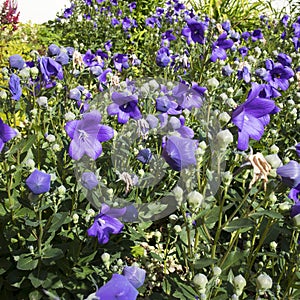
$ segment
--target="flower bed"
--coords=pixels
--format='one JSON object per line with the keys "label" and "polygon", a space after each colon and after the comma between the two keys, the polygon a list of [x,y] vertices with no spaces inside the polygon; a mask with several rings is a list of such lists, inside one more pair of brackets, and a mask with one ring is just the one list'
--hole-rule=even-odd
{"label": "flower bed", "polygon": [[177,1],[154,1],[157,6],[148,7],[144,2],[108,1],[75,1],[52,26],[63,32],[62,41],[70,43],[64,45],[50,44],[45,54],[31,51],[31,60],[25,60],[18,54],[11,55],[2,73],[0,92],[0,190],[1,202],[0,211],[1,237],[0,294],[6,299],[104,299],[296,299],[300,296],[299,248],[300,138],[299,134],[300,64],[300,17],[285,15],[279,20],[261,16],[258,27],[238,32],[228,19],[219,23]]}

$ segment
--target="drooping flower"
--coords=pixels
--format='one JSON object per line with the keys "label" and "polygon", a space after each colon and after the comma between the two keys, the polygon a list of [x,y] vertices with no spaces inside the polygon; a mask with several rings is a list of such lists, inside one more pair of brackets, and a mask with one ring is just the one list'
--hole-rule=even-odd
{"label": "drooping flower", "polygon": [[50,187],[51,175],[41,171],[35,169],[27,179],[26,182],[26,184],[33,194],[37,194],[36,195],[48,192],[50,189]]}
{"label": "drooping flower", "polygon": [[20,79],[17,75],[13,73],[10,77],[9,82],[9,89],[12,97],[11,97],[12,99],[17,101],[20,100],[22,93],[22,89],[20,83]]}
{"label": "drooping flower", "polygon": [[52,87],[53,85],[52,79],[53,77],[57,77],[60,80],[62,80],[64,76],[62,66],[57,62],[51,58],[49,57],[41,57],[39,61],[39,65],[43,80],[46,84],[46,87]]}
{"label": "drooping flower", "polygon": [[136,288],[129,282],[125,276],[118,274],[113,274],[111,279],[103,286],[96,292],[96,296],[100,299],[111,300],[134,300],[138,297],[138,292]]}
{"label": "drooping flower", "polygon": [[213,42],[212,47],[212,53],[210,59],[212,62],[216,62],[217,59],[224,60],[227,58],[226,50],[232,47],[233,46],[233,42],[231,39],[227,39],[227,33],[225,32],[218,37],[217,41]]}
{"label": "drooping flower", "polygon": [[21,70],[24,66],[25,62],[22,57],[18,54],[16,54],[9,57],[9,64],[11,68],[13,68]]}
{"label": "drooping flower", "polygon": [[164,139],[162,147],[163,147],[162,155],[166,161],[171,167],[173,169],[177,171],[181,171],[183,169],[196,164],[195,151],[197,147],[197,141],[193,140],[189,138],[185,138],[176,136],[168,136]]}
{"label": "drooping flower", "polygon": [[17,131],[9,126],[10,125],[5,124],[1,118],[0,119],[0,152],[1,152],[4,146],[4,144],[10,140],[17,135]]}
{"label": "drooping flower", "polygon": [[142,286],[145,280],[146,272],[146,271],[136,266],[125,266],[123,270],[123,274],[132,285],[137,289]]}
{"label": "drooping flower", "polygon": [[269,114],[274,113],[277,108],[273,100],[268,99],[260,97],[259,95],[263,88],[264,87],[256,83],[252,83],[252,88],[249,93],[246,101],[234,110],[232,114],[232,121],[238,128],[238,150],[245,150],[248,148],[249,138],[260,140],[264,132],[264,128],[269,122]]}
{"label": "drooping flower", "polygon": [[101,142],[107,141],[113,137],[114,133],[112,128],[108,126],[100,124],[101,118],[101,114],[97,111],[93,111],[83,114],[82,120],[75,120],[67,122],[65,129],[67,133],[72,140],[69,147],[69,154],[73,159],[78,160],[85,154],[93,159],[97,159],[101,155],[102,151],[102,147]]}
{"label": "drooping flower", "polygon": [[111,209],[107,204],[102,204],[101,212],[96,216],[93,224],[87,231],[88,235],[91,236],[97,237],[99,244],[106,244],[109,240],[111,234],[119,234],[122,230],[124,226],[117,218],[125,214],[127,208],[115,209]]}
{"label": "drooping flower", "polygon": [[118,122],[122,124],[124,124],[128,122],[129,118],[132,118],[136,120],[141,118],[141,113],[138,107],[138,99],[137,95],[131,94],[127,92],[113,92],[112,95],[112,101],[114,102],[107,107],[107,111],[109,115],[117,115],[118,117]]}

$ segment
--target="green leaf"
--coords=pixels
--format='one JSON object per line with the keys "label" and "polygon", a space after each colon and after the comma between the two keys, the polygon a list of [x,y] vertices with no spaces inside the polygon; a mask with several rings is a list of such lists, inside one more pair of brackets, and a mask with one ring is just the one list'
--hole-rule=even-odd
{"label": "green leaf", "polygon": [[21,254],[17,263],[17,268],[20,270],[33,270],[37,267],[38,263],[38,261],[37,259],[33,259],[31,255],[29,254]]}
{"label": "green leaf", "polygon": [[0,275],[4,274],[10,267],[12,265],[11,262],[10,262],[6,259],[5,258],[1,258],[0,261]]}
{"label": "green leaf", "polygon": [[255,219],[256,219],[262,216],[267,216],[274,219],[280,219],[284,217],[280,214],[280,213],[268,210],[264,210],[255,212],[254,213],[249,215],[251,217]]}
{"label": "green leaf", "polygon": [[242,252],[236,251],[232,251],[234,252],[230,252],[222,267],[222,270],[226,270],[227,268],[232,267],[240,262],[240,260],[242,260],[246,254]]}
{"label": "green leaf", "polygon": [[59,259],[63,257],[64,255],[63,251],[61,249],[57,248],[47,248],[44,252],[43,256],[42,257],[43,260],[46,260],[51,259],[51,261],[54,261]]}
{"label": "green leaf", "polygon": [[54,232],[58,230],[61,226],[68,223],[72,220],[69,216],[69,213],[67,212],[64,212],[60,213],[56,213],[53,218],[51,224],[49,231],[50,232]]}
{"label": "green leaf", "polygon": [[144,255],[145,250],[142,246],[138,245],[131,247],[131,254],[135,257],[143,257]]}
{"label": "green leaf", "polygon": [[194,266],[196,270],[199,270],[204,268],[217,262],[217,259],[206,258],[202,258],[196,261]]}
{"label": "green leaf", "polygon": [[238,229],[241,233],[244,232],[245,232],[252,228],[254,224],[252,220],[243,218],[239,218],[241,219],[236,219],[231,221],[228,225],[224,227],[224,231],[231,232],[237,231]]}

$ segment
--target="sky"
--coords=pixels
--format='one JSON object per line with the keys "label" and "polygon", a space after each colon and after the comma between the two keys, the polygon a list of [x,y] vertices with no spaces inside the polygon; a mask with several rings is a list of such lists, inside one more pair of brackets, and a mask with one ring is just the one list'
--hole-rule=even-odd
{"label": "sky", "polygon": [[[20,13],[20,21],[23,23],[30,21],[33,23],[42,23],[55,18],[57,12],[61,12],[65,7],[69,7],[71,1],[67,0],[17,0]],[[291,0],[273,0],[274,6],[280,8],[284,7],[286,2]],[[4,1],[0,0],[0,3]]]}

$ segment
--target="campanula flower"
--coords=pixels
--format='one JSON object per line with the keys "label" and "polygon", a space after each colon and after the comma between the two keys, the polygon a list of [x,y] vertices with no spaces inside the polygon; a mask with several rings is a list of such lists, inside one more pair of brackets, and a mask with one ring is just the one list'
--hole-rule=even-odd
{"label": "campanula flower", "polygon": [[24,66],[25,62],[22,57],[18,54],[16,54],[9,57],[9,64],[11,68],[17,69],[21,70]]}
{"label": "campanula flower", "polygon": [[51,44],[48,48],[48,55],[50,56],[54,56],[59,55],[60,51],[61,51],[59,47],[60,46],[58,46],[55,44]]}
{"label": "campanula flower", "polygon": [[162,155],[166,161],[171,167],[173,169],[177,171],[181,171],[183,169],[196,164],[195,151],[197,147],[197,141],[189,138],[185,138],[176,136],[166,136],[163,141],[163,148]]}
{"label": "campanula flower", "polygon": [[297,187],[300,183],[300,164],[297,162],[293,160],[290,161],[290,162],[282,166],[277,169],[277,174],[282,177],[281,178],[283,183],[292,188],[293,188]]}
{"label": "campanula flower", "polygon": [[4,144],[10,140],[17,135],[17,131],[9,126],[10,125],[5,124],[1,118],[0,119],[0,152],[1,152],[4,146]]}
{"label": "campanula flower", "polygon": [[187,26],[182,29],[182,35],[187,38],[187,43],[190,44],[191,42],[203,44],[205,43],[205,39],[204,34],[205,36],[205,31],[207,28],[206,24],[201,22],[196,21],[194,18],[191,18],[186,20]]}
{"label": "campanula flower", "polygon": [[166,47],[161,47],[158,51],[156,57],[156,61],[157,65],[161,67],[165,67],[170,63],[171,59],[169,49]]}
{"label": "campanula flower", "polygon": [[232,47],[233,46],[233,42],[231,39],[227,39],[227,33],[225,32],[218,37],[217,41],[213,42],[212,47],[212,54],[210,58],[210,59],[212,62],[216,62],[217,59],[224,60],[227,58],[226,50]]}
{"label": "campanula flower", "polygon": [[17,75],[13,73],[10,77],[9,82],[9,88],[11,95],[11,97],[12,99],[17,101],[20,100],[22,93],[22,89],[20,83],[20,79]]}
{"label": "campanula flower", "polygon": [[123,274],[132,285],[137,289],[142,286],[145,280],[146,272],[146,271],[136,266],[125,266],[123,270]]}
{"label": "campanula flower", "polygon": [[64,76],[62,66],[57,62],[51,58],[49,57],[41,57],[39,61],[39,65],[43,80],[46,83],[46,87],[51,87],[53,86],[52,79],[54,77],[56,77],[60,80],[62,80]]}
{"label": "campanula flower", "polygon": [[133,94],[129,94],[128,92],[113,92],[112,95],[112,101],[114,102],[107,107],[107,111],[109,115],[117,115],[118,117],[118,122],[122,124],[124,124],[128,122],[129,118],[132,118],[136,120],[141,118],[141,113],[139,109],[137,104],[138,102],[138,98],[137,96]]}
{"label": "campanula flower", "polygon": [[141,149],[138,154],[136,158],[138,159],[136,160],[138,160],[144,164],[148,164],[152,158],[152,154],[150,149],[148,148],[144,148],[146,149]]}
{"label": "campanula flower", "polygon": [[93,224],[87,231],[88,235],[91,236],[97,237],[99,244],[106,244],[109,240],[111,234],[119,234],[122,230],[124,226],[117,218],[125,214],[127,208],[116,209],[112,209],[107,205],[103,203],[102,205],[101,212],[96,216]]}
{"label": "campanula flower", "polygon": [[72,140],[69,147],[69,154],[74,160],[78,160],[82,158],[85,154],[93,159],[97,159],[101,155],[102,151],[102,147],[101,142],[107,141],[113,137],[114,133],[112,128],[108,126],[100,124],[101,118],[101,114],[97,111],[94,111],[83,114],[82,120],[75,120],[67,122],[65,129],[67,133]]}
{"label": "campanula flower", "polygon": [[254,29],[251,35],[252,41],[254,42],[260,39],[263,39],[264,38],[261,30],[260,29],[256,29],[255,31]]}
{"label": "campanula flower", "polygon": [[117,299],[120,300],[136,300],[138,293],[137,289],[131,284],[125,276],[118,274],[113,274],[111,279],[103,286],[96,292],[96,296],[100,298],[98,299],[113,300]]}
{"label": "campanula flower", "polygon": [[246,101],[235,109],[232,114],[232,121],[238,128],[238,150],[245,150],[248,148],[249,138],[260,140],[264,132],[264,128],[269,122],[269,114],[276,112],[276,106],[273,100],[265,98],[261,98],[259,95],[262,90],[263,86],[256,83],[252,83],[252,88],[249,93]]}
{"label": "campanula flower", "polygon": [[120,72],[123,70],[121,69],[125,69],[129,68],[128,60],[128,56],[123,54],[115,54],[113,58],[115,68]]}
{"label": "campanula flower", "polygon": [[37,194],[36,195],[48,192],[50,189],[50,187],[51,175],[41,171],[35,169],[27,179],[26,182],[26,184],[33,194]]}
{"label": "campanula flower", "polygon": [[81,183],[86,189],[91,190],[95,188],[98,184],[98,180],[96,176],[93,172],[83,172],[81,176]]}

